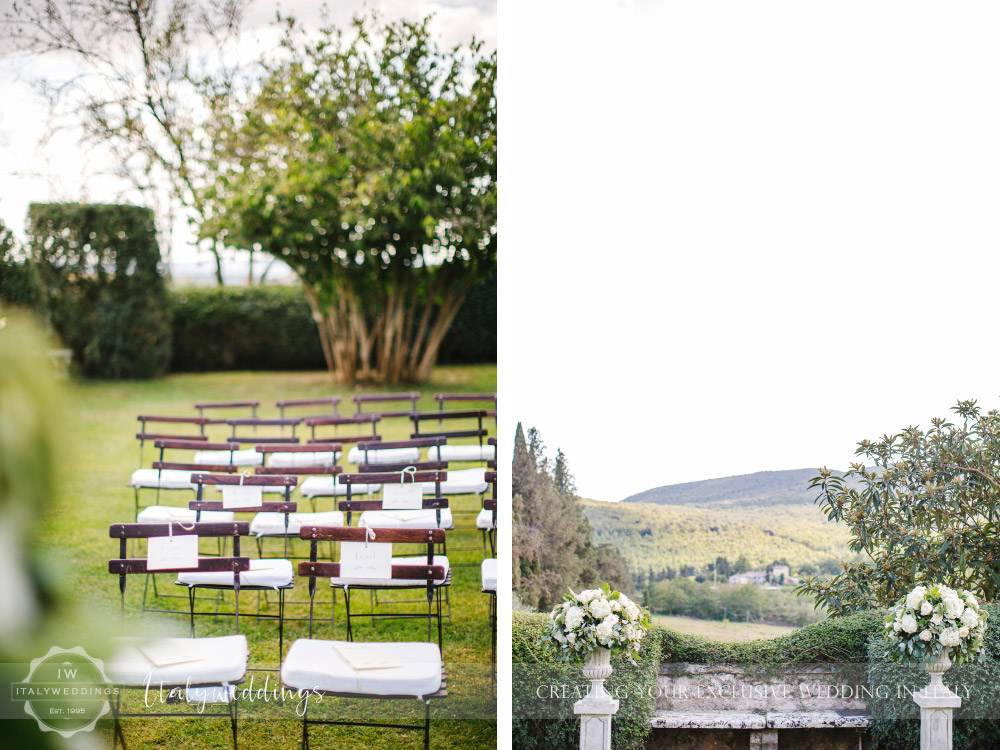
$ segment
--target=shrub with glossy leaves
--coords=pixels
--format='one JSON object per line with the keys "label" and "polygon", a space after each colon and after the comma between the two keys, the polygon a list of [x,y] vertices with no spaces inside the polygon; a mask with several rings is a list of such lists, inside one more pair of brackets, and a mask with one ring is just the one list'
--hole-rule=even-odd
{"label": "shrub with glossy leaves", "polygon": [[974,401],[960,401],[954,408],[958,424],[935,417],[928,430],[910,426],[896,435],[860,442],[856,454],[862,459],[841,477],[826,468],[810,484],[821,491],[816,500],[831,521],[845,522],[852,530],[851,551],[863,554],[863,562],[843,563],[843,572],[825,581],[808,577],[798,590],[811,596],[832,614],[843,614],[876,606],[887,606],[921,583],[940,582],[953,588],[981,591],[987,601],[995,600],[1000,592],[1000,547],[997,543],[1000,508],[1000,411],[983,412]]}

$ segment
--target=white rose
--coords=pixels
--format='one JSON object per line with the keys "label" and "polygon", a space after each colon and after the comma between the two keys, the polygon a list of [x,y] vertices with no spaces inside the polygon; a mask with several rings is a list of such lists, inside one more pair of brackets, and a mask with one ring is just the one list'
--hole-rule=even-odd
{"label": "white rose", "polygon": [[905,601],[905,605],[907,609],[914,610],[918,608],[925,597],[926,593],[926,588],[922,586],[917,586],[908,594]]}
{"label": "white rose", "polygon": [[931,640],[932,634],[930,630],[924,629],[919,636],[922,641],[927,642]]}
{"label": "white rose", "polygon": [[978,626],[979,622],[979,615],[971,608],[966,608],[961,617],[961,622],[968,628],[974,628]]}
{"label": "white rose", "polygon": [[906,632],[911,634],[916,632],[918,628],[917,620],[910,614],[905,614],[901,620],[901,628]]}
{"label": "white rose", "polygon": [[893,630],[898,633],[901,629],[900,621],[899,623],[898,621],[893,623]]}
{"label": "white rose", "polygon": [[964,626],[958,630],[959,635],[963,640],[968,637],[970,631],[968,626]]}
{"label": "white rose", "polygon": [[931,617],[931,623],[935,625],[940,625],[943,620],[943,616],[940,614],[936,614]]}
{"label": "white rose", "polygon": [[619,623],[620,619],[616,614],[610,614],[604,619],[602,624],[607,624],[611,627]]}
{"label": "white rose", "polygon": [[920,608],[920,615],[925,616],[930,615],[932,611],[932,606],[928,601],[924,601]]}
{"label": "white rose", "polygon": [[588,608],[591,614],[597,619],[601,619],[602,620],[610,614],[612,610],[609,602],[603,598],[597,598],[590,601]]}
{"label": "white rose", "polygon": [[569,631],[573,630],[583,623],[585,613],[583,607],[573,607],[567,611],[564,621],[565,628]]}

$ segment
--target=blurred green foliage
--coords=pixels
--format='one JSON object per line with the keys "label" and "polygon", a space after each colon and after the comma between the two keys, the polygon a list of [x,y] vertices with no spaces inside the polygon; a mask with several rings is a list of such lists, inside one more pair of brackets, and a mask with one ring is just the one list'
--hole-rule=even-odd
{"label": "blurred green foliage", "polygon": [[29,207],[27,232],[32,264],[38,275],[42,292],[40,307],[63,344],[73,351],[74,362],[85,376],[111,378],[151,378],[165,373],[170,360],[170,321],[152,210],[136,206],[92,204],[33,204]]}

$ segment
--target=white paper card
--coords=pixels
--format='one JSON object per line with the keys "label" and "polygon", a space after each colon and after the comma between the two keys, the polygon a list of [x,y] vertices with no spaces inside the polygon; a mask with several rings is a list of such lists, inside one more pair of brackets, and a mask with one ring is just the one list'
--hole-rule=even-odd
{"label": "white paper card", "polygon": [[392,552],[392,543],[341,542],[340,576],[346,578],[358,578],[387,579],[391,578]]}
{"label": "white paper card", "polygon": [[409,510],[422,509],[423,485],[418,483],[398,483],[382,485],[382,509],[405,509]]}
{"label": "white paper card", "polygon": [[161,667],[204,660],[206,656],[204,649],[188,643],[170,642],[150,642],[136,646],[140,653],[155,666]]}
{"label": "white paper card", "polygon": [[374,643],[348,643],[340,642],[332,645],[334,649],[351,668],[356,671],[368,669],[397,668],[402,666],[382,644]]}
{"label": "white paper card", "polygon": [[222,485],[222,504],[224,509],[260,507],[262,504],[262,485]]}
{"label": "white paper card", "polygon": [[198,543],[199,537],[195,535],[172,535],[174,536],[152,537],[148,538],[147,561],[147,570],[170,570],[193,569],[198,567]]}

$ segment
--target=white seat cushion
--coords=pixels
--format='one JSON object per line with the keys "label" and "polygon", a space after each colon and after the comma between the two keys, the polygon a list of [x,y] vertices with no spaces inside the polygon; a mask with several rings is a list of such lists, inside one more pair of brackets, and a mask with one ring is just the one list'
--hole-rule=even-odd
{"label": "white seat cushion", "polygon": [[482,590],[496,592],[497,586],[497,560],[494,558],[488,558],[483,560],[481,567]]}
{"label": "white seat cushion", "polygon": [[[436,643],[413,642],[399,643],[390,642],[370,644],[381,652],[388,654],[402,666],[396,667],[355,670],[346,663],[333,646],[344,642],[309,639],[299,639],[292,644],[281,666],[281,681],[293,689],[317,690],[335,693],[355,693],[367,695],[410,695],[417,697],[432,695],[441,688],[443,670],[440,651]],[[359,646],[365,645],[356,642],[348,645]]]}
{"label": "white seat cushion", "polygon": [[[137,516],[137,523],[168,523],[172,522],[191,523],[196,521],[196,511],[186,508],[155,505],[143,509]],[[200,522],[214,522],[225,523],[234,521],[234,513],[230,511],[201,511]]]}
{"label": "white seat cushion", "polygon": [[[441,483],[441,495],[480,494],[486,491],[488,487],[485,477],[485,468],[474,468],[447,472],[447,480]],[[423,495],[434,496],[436,492],[436,485],[432,482],[423,483]]]}
{"label": "white seat cushion", "polygon": [[354,445],[348,455],[348,462],[356,464],[368,463],[373,464],[380,464],[410,462],[416,462],[420,460],[420,449],[415,447],[411,448],[379,449],[364,452]]}
{"label": "white seat cushion", "polygon": [[185,489],[195,490],[195,486],[191,481],[192,472],[185,470],[158,470],[150,468],[145,468],[134,471],[129,482],[129,486],[140,488]]}
{"label": "white seat cushion", "polygon": [[268,467],[291,467],[314,466],[326,466],[335,464],[341,456],[341,452],[279,452],[268,454],[267,463]]}
{"label": "white seat cushion", "polygon": [[250,529],[251,535],[260,536],[291,536],[298,537],[299,531],[303,525],[308,526],[340,527],[344,525],[344,514],[339,511],[309,513],[308,512],[288,514],[288,528],[286,533],[285,526],[285,514],[266,512],[258,513],[251,522]]}
{"label": "white seat cushion", "polygon": [[238,466],[256,466],[262,464],[262,455],[252,448],[243,450],[229,451],[221,450],[199,451],[194,454],[194,463],[203,464],[232,464]]}
{"label": "white seat cushion", "polygon": [[[347,485],[342,484],[333,477],[325,476],[310,476],[299,486],[303,495],[308,498],[323,496],[343,496],[347,494]],[[381,491],[381,485],[372,484],[352,485],[351,496],[360,496]]]}
{"label": "white seat cushion", "polygon": [[[389,587],[401,587],[426,584],[426,579],[383,579],[349,578],[338,577],[331,579],[331,586],[338,587],[343,587],[369,585]],[[419,556],[397,557],[392,558],[392,565],[426,565],[427,555]],[[434,581],[434,585],[442,585],[447,578],[450,565],[447,557],[442,555],[434,555],[432,565],[444,567],[444,577]]]}
{"label": "white seat cushion", "polygon": [[357,525],[372,528],[408,529],[431,529],[435,528],[454,529],[454,524],[450,508],[444,508],[440,510],[441,515],[440,526],[437,521],[436,510],[432,509],[408,510],[381,510],[363,511]]}
{"label": "white seat cushion", "polygon": [[433,461],[463,462],[495,460],[495,446],[489,445],[444,445],[431,447],[428,451],[428,460]]}
{"label": "white seat cushion", "polygon": [[476,521],[476,528],[483,530],[494,530],[493,517],[493,512],[484,508],[478,513]]}
{"label": "white seat cushion", "polygon": [[[293,581],[293,570],[291,562],[285,559],[275,559],[255,560],[251,559],[250,564],[250,570],[240,573],[240,586],[259,586],[277,589],[281,587],[290,585]],[[215,572],[196,572],[180,572],[177,579],[177,583],[190,586],[199,585],[233,586],[233,574],[227,571]]]}
{"label": "white seat cushion", "polygon": [[[105,661],[105,671],[111,681],[117,685],[136,686],[145,685],[148,678],[151,685],[157,686],[162,682],[164,686],[237,683],[243,679],[247,669],[248,649],[246,637],[242,635],[199,638],[167,638],[147,639],[131,637],[117,638],[113,640],[114,649],[112,659]],[[160,647],[176,645],[177,653],[189,657],[193,654],[203,657],[195,661],[187,661],[176,665],[156,666],[136,647],[144,643],[154,643]]]}

